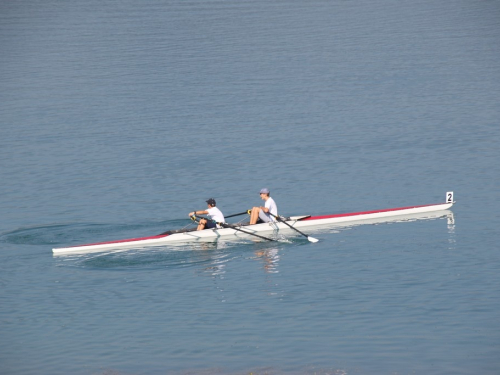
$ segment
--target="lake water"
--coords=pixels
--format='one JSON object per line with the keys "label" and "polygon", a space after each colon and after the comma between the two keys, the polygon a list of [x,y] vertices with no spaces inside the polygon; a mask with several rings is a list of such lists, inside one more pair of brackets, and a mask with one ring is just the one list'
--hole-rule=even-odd
{"label": "lake water", "polygon": [[[253,1],[45,1],[2,2],[0,9],[0,374],[327,374],[344,375],[405,374],[498,374],[500,370],[500,64],[500,5],[498,1]],[[213,196],[226,216],[260,204],[259,189],[269,187],[282,215],[340,213],[444,202],[446,191],[455,191],[454,222],[447,218],[353,227],[314,233],[321,241],[315,245],[298,236],[276,244],[249,240],[53,257],[51,248],[155,234],[189,225],[188,211],[205,209],[205,200]]]}

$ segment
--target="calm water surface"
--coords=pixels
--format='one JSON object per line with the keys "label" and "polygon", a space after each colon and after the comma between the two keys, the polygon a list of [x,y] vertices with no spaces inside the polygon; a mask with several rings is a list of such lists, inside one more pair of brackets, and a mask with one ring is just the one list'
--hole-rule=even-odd
{"label": "calm water surface", "polygon": [[[500,4],[495,1],[416,2],[264,1],[112,1],[62,2],[3,2],[0,6],[0,374],[359,374],[497,374],[500,368],[500,215],[499,194],[500,88]],[[293,236],[284,242],[232,241],[53,257],[51,248],[147,235],[188,225],[187,212],[203,209],[205,198],[214,197],[226,216],[260,203],[258,190],[269,186],[282,214],[328,214],[443,202],[447,191],[454,191],[457,202],[450,217],[333,229],[313,234],[321,240],[317,245]]]}

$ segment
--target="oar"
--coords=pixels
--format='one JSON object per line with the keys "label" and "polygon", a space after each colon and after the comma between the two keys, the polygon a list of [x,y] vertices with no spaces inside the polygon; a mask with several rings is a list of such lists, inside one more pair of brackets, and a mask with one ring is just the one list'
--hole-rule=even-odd
{"label": "oar", "polygon": [[[258,237],[262,239],[270,241],[274,241],[276,242],[277,240],[259,235],[251,232],[249,232],[235,226],[225,223],[217,222],[211,219],[207,218],[204,219],[209,220],[225,228],[229,228],[238,231],[251,235]],[[198,216],[194,215],[193,214],[192,219],[193,217],[195,218]],[[193,219],[193,220],[197,221],[194,219]]]}
{"label": "oar", "polygon": [[246,211],[241,213],[234,214],[227,216],[224,217],[227,218],[243,215],[246,214],[248,214],[248,212],[249,210]]}
{"label": "oar", "polygon": [[280,217],[269,212],[269,214],[276,218],[279,221],[285,224],[292,229],[296,231],[307,238],[310,242],[315,243],[319,241],[319,240],[306,234],[295,228],[289,224],[284,220]]}

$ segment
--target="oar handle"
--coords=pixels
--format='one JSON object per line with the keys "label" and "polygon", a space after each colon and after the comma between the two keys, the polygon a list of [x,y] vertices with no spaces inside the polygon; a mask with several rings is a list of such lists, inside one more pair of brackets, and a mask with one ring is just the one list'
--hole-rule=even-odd
{"label": "oar handle", "polygon": [[249,214],[251,210],[248,210],[243,212],[235,214],[234,214],[227,216],[224,217],[227,218],[243,215],[246,214]]}

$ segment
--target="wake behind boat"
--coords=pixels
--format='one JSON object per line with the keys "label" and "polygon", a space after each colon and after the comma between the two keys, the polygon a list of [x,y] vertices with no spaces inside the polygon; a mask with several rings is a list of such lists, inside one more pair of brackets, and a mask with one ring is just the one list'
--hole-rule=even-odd
{"label": "wake behind boat", "polygon": [[105,242],[87,244],[83,245],[52,249],[54,254],[59,254],[89,252],[128,248],[138,248],[163,245],[175,243],[184,243],[204,241],[213,241],[223,238],[259,238],[270,239],[264,235],[276,232],[284,232],[288,233],[293,230],[312,230],[316,231],[328,227],[352,225],[359,223],[374,221],[389,221],[407,216],[409,218],[421,215],[424,217],[428,214],[447,210],[453,206],[453,192],[446,192],[446,203],[414,206],[349,213],[315,216],[306,215],[283,218],[279,222],[249,225],[245,224],[229,224],[222,228],[207,229],[198,231],[194,229],[182,229],[169,231],[158,235],[152,236]]}

